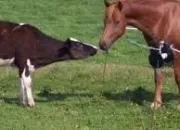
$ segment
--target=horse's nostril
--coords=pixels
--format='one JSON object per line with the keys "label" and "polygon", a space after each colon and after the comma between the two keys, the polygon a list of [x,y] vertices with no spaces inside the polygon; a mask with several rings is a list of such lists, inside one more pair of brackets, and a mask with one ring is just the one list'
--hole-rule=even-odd
{"label": "horse's nostril", "polygon": [[107,48],[105,44],[99,44],[100,49],[104,50],[105,52],[107,49]]}

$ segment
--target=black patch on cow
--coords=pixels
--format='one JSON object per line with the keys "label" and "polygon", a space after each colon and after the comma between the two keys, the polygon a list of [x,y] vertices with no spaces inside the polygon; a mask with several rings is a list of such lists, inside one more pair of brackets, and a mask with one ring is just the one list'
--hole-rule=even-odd
{"label": "black patch on cow", "polygon": [[[165,41],[164,43],[157,44],[159,45],[155,48],[159,48],[161,50],[150,50],[149,61],[150,64],[155,68],[161,68],[164,64],[165,63],[170,63],[173,59],[173,53],[170,47],[171,44],[170,43]],[[165,59],[163,59],[162,54],[165,54],[166,52],[167,56]]]}

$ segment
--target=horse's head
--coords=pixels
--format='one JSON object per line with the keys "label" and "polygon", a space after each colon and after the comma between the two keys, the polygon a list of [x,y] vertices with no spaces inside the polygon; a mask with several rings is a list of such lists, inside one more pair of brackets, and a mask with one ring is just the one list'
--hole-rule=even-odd
{"label": "horse's head", "polygon": [[104,31],[101,37],[99,45],[102,50],[108,50],[109,47],[120,37],[124,34],[126,27],[126,22],[125,15],[121,12],[123,7],[122,3],[123,2],[119,1],[112,2],[112,0],[104,0],[104,2],[106,6],[104,21]]}

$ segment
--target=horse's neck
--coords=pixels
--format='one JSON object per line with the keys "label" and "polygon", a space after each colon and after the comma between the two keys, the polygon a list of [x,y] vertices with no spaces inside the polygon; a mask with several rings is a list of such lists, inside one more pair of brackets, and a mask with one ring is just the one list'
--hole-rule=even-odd
{"label": "horse's neck", "polygon": [[157,23],[160,19],[160,15],[156,10],[156,6],[158,5],[151,5],[151,1],[150,3],[142,2],[132,3],[134,2],[128,2],[130,3],[126,3],[125,6],[124,13],[125,11],[127,22],[127,24],[133,26],[137,28],[153,39],[157,39],[154,35],[152,31],[152,29]]}

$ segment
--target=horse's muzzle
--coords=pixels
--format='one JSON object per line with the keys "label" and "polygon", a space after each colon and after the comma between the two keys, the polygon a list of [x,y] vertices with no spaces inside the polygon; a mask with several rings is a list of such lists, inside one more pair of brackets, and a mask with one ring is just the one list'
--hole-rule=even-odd
{"label": "horse's muzzle", "polygon": [[100,43],[99,46],[101,50],[106,51],[108,50],[108,48],[106,44],[104,44]]}

